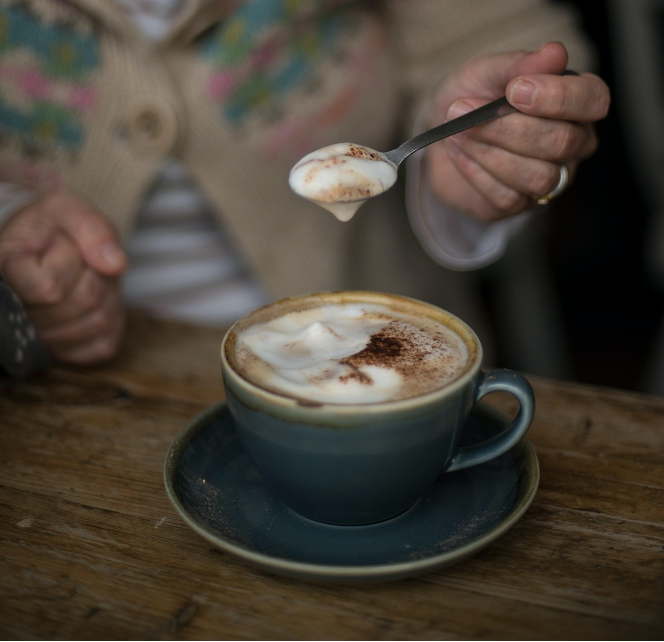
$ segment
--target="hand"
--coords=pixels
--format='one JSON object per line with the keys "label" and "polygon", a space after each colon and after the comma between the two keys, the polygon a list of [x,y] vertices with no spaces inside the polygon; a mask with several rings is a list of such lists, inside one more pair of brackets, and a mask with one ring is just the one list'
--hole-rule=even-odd
{"label": "hand", "polygon": [[434,192],[443,201],[480,220],[493,221],[522,212],[535,206],[534,198],[552,192],[560,179],[560,164],[565,164],[573,177],[579,163],[594,153],[597,147],[597,139],[592,123],[607,116],[610,100],[608,86],[594,74],[560,76],[567,66],[567,52],[562,44],[553,42],[532,53],[516,52],[480,57],[470,61],[444,83],[437,94],[433,126],[457,117],[503,95],[519,111],[471,129],[430,146],[427,151],[427,177]]}
{"label": "hand", "polygon": [[79,197],[58,192],[43,198],[15,213],[0,232],[0,271],[24,304],[28,315],[54,359],[70,364],[89,365],[109,360],[117,354],[124,331],[125,317],[121,296],[119,277],[126,267],[126,257],[118,242],[116,233],[104,217]]}

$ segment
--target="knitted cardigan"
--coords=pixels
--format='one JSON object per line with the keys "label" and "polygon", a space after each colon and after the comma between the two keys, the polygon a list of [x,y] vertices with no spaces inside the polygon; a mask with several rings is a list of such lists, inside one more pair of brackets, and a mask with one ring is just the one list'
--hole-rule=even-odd
{"label": "knitted cardigan", "polygon": [[547,40],[563,40],[571,55],[570,65],[581,71],[589,66],[587,50],[569,10],[536,0],[188,0],[165,42],[156,46],[142,37],[112,0],[0,0],[0,180],[45,192],[64,188],[85,196],[126,235],[143,196],[167,155],[180,157],[205,192],[268,292],[275,297],[311,291],[354,287],[384,290],[420,297],[462,313],[463,279],[437,266],[424,254],[408,226],[402,192],[397,188],[367,204],[351,222],[343,225],[323,210],[292,194],[286,183],[291,166],[305,153],[334,142],[355,142],[388,151],[409,134],[413,119],[441,80],[467,58],[482,53],[538,47]]}

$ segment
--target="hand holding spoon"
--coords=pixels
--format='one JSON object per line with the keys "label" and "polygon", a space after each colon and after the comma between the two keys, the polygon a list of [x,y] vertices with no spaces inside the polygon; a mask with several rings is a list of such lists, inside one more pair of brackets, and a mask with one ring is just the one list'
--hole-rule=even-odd
{"label": "hand holding spoon", "polygon": [[[517,111],[508,101],[506,97],[502,97],[457,118],[417,135],[393,150],[383,153],[364,146],[350,143],[341,143],[322,148],[305,156],[291,170],[289,184],[297,194],[314,202],[329,210],[341,221],[348,221],[365,201],[386,191],[396,182],[398,168],[406,158],[423,147],[478,125]],[[565,70],[562,75],[579,75],[571,70]]]}

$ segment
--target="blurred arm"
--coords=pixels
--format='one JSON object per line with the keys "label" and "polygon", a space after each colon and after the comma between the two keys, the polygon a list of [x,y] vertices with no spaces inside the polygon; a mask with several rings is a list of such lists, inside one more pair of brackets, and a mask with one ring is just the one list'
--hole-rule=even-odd
{"label": "blurred arm", "polygon": [[[575,12],[537,0],[467,0],[442,3],[436,0],[392,0],[388,6],[396,59],[399,66],[409,128],[402,136],[409,137],[428,128],[431,121],[434,94],[444,80],[466,60],[477,55],[521,49],[535,50],[548,40],[558,40],[564,42],[570,57],[569,68],[585,70],[592,66],[592,51],[577,26]],[[523,213],[505,220],[486,222],[475,220],[440,200],[434,193],[425,177],[424,160],[426,156],[424,150],[408,159],[407,200],[408,214],[414,231],[427,253],[437,262],[451,269],[472,269],[484,266],[501,257],[511,236],[526,224],[530,214]]]}

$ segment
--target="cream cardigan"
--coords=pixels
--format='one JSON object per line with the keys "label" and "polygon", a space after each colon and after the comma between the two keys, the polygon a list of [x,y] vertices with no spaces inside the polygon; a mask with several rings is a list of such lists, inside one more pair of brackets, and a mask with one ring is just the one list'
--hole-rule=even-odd
{"label": "cream cardigan", "polygon": [[141,200],[166,157],[179,156],[220,213],[237,244],[270,295],[276,297],[312,291],[355,287],[402,293],[442,304],[474,323],[462,276],[437,266],[422,250],[407,223],[402,191],[397,188],[367,204],[349,224],[340,224],[329,214],[292,194],[286,179],[292,164],[306,152],[333,142],[351,141],[388,151],[408,132],[432,89],[464,60],[480,53],[536,48],[548,40],[562,40],[570,52],[572,68],[588,69],[588,51],[568,10],[540,0],[225,0],[189,0],[165,42],[156,46],[140,35],[118,7],[108,0],[0,0],[0,181],[40,190],[70,189],[86,197],[126,234]]}

